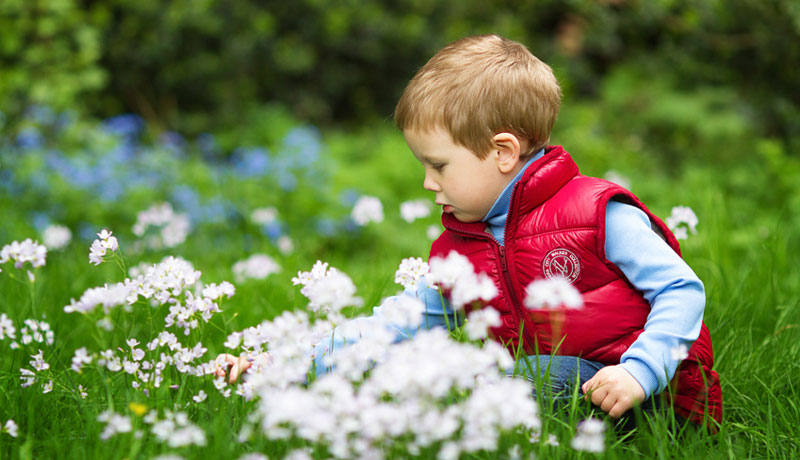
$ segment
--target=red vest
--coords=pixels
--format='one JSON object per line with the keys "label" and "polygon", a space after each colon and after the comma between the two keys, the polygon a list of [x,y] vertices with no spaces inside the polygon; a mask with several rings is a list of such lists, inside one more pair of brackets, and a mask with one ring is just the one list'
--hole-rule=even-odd
{"label": "red vest", "polygon": [[[493,336],[507,346],[512,355],[519,346],[521,330],[523,335],[522,346],[527,354],[551,354],[554,343],[558,345],[555,354],[580,357],[608,364],[619,364],[621,356],[642,332],[650,309],[649,303],[628,281],[624,275],[605,255],[605,212],[608,201],[613,198],[637,206],[649,216],[654,228],[680,256],[680,250],[676,238],[661,220],[653,214],[630,192],[610,182],[580,175],[570,155],[559,146],[548,147],[544,157],[531,165],[514,188],[506,222],[504,246],[499,245],[482,222],[463,223],[446,213],[441,217],[446,231],[433,243],[430,256],[444,257],[453,249],[469,258],[477,273],[484,272],[494,280],[499,295],[488,304],[501,313],[502,324],[492,330]],[[689,350],[689,357],[682,362],[673,379],[670,393],[677,414],[702,424],[706,414],[721,423],[722,399],[718,376],[713,370],[713,350],[708,330],[704,323],[698,338]],[[558,275],[567,277],[583,296],[583,309],[554,312],[527,310],[523,305],[526,286],[535,280]]]}

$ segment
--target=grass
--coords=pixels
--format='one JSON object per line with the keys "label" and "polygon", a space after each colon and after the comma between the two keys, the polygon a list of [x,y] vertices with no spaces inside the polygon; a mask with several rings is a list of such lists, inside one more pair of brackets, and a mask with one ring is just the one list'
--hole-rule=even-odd
{"label": "grass", "polygon": [[[798,219],[780,198],[790,181],[770,192],[775,173],[743,160],[729,175],[701,162],[687,164],[680,175],[659,174],[634,182],[632,189],[659,215],[666,216],[673,205],[690,205],[700,218],[699,232],[682,243],[684,257],[706,284],[707,302],[705,319],[715,345],[715,368],[721,377],[725,418],[718,434],[672,426],[669,414],[646,418],[634,433],[608,432],[605,453],[580,453],[568,447],[579,420],[600,413],[574,395],[571,402],[557,409],[541,401],[542,440],[553,434],[560,445],[529,441],[527,434],[510,434],[501,439],[500,453],[519,445],[522,458],[639,458],[764,458],[787,459],[800,457],[800,395],[798,391],[800,352],[800,265],[796,264],[800,241]],[[147,458],[169,452],[192,458],[214,456],[234,459],[248,452],[262,452],[279,459],[297,443],[270,441],[258,435],[246,444],[236,440],[257,405],[237,397],[223,398],[208,379],[195,379],[173,372],[169,377],[174,387],[162,386],[147,397],[133,387],[125,372],[112,373],[89,366],[81,375],[68,370],[75,349],[84,345],[92,351],[123,345],[125,337],[153,336],[147,316],[114,309],[116,329],[108,334],[98,330],[93,319],[63,313],[63,307],[89,287],[122,280],[120,269],[108,263],[95,267],[87,264],[88,244],[76,238],[64,252],[50,251],[46,266],[38,270],[32,286],[7,263],[0,274],[0,311],[13,319],[18,330],[26,318],[44,318],[54,328],[56,339],[52,346],[34,344],[17,351],[9,348],[9,340],[0,341],[0,423],[12,418],[19,426],[19,438],[0,433],[0,458]],[[424,229],[438,220],[435,216],[409,225],[399,220],[396,210],[400,201],[426,196],[419,186],[423,175],[397,134],[381,127],[362,133],[330,133],[326,138],[331,179],[323,189],[304,192],[302,188],[287,197],[301,214],[287,218],[299,222],[291,229],[296,251],[280,257],[265,237],[242,222],[233,228],[225,224],[200,227],[177,249],[131,254],[128,263],[153,262],[168,254],[180,255],[193,263],[206,283],[232,280],[231,264],[253,252],[264,251],[279,258],[283,271],[264,280],[237,284],[237,295],[223,303],[224,312],[191,336],[210,348],[206,357],[220,353],[226,335],[277,315],[284,310],[304,307],[306,301],[289,281],[297,270],[308,270],[316,259],[323,259],[352,276],[366,305],[349,313],[363,313],[398,288],[391,281],[398,263],[404,257],[425,256],[430,243]],[[143,404],[149,410],[183,410],[206,434],[207,446],[171,448],[146,433],[140,440],[128,433],[100,441],[104,425],[96,420],[107,408],[131,416],[135,429],[147,428],[130,403]],[[301,224],[323,205],[332,207],[330,198],[350,189],[379,196],[384,201],[387,220],[362,230],[325,237]],[[625,171],[653,170],[649,162],[625,154],[622,165],[604,156],[602,144],[616,139],[579,139],[570,148],[586,174],[601,175],[609,168]],[[31,204],[21,208],[14,196],[0,194],[0,208],[7,219],[0,232],[2,244],[36,235],[28,221]],[[39,383],[29,388],[20,388],[20,370],[38,348],[44,349],[56,388],[43,395]],[[112,214],[123,250],[135,239],[127,230],[140,209],[122,208]],[[247,208],[257,201],[258,188],[249,182],[233,192]],[[758,199],[739,192],[741,174],[750,177]],[[194,404],[190,398],[202,388],[210,395],[203,404]],[[391,458],[405,458],[402,446],[386,446]],[[76,396],[79,383],[89,390],[86,400]],[[496,453],[486,453],[473,458],[496,458]],[[435,455],[435,451],[423,452],[420,459]],[[324,449],[314,454],[325,458]]]}

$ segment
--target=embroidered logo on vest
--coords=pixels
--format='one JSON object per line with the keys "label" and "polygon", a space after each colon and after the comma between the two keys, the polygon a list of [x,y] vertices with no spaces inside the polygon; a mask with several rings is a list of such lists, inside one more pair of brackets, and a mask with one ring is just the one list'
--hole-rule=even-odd
{"label": "embroidered logo on vest", "polygon": [[562,248],[557,248],[547,253],[542,263],[542,269],[546,278],[550,278],[561,277],[566,279],[569,283],[573,283],[579,276],[581,267],[578,257],[570,250]]}

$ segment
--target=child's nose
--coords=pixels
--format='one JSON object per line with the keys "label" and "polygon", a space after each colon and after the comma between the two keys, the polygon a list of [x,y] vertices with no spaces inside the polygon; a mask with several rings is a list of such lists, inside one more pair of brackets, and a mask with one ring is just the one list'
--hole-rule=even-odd
{"label": "child's nose", "polygon": [[424,189],[430,191],[436,192],[441,191],[441,190],[437,182],[433,180],[430,173],[426,172],[425,178],[423,184]]}

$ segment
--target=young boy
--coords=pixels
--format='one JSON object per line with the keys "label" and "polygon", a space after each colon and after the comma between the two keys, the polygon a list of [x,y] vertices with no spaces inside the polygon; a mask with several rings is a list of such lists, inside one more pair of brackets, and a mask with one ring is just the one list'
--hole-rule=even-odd
{"label": "young boy", "polygon": [[[560,89],[551,69],[518,43],[492,34],[460,39],[439,51],[415,74],[398,102],[394,118],[413,154],[425,167],[424,189],[434,192],[436,204],[442,206],[445,231],[433,244],[430,257],[445,257],[452,249],[468,257],[478,272],[488,273],[500,293],[489,304],[501,314],[502,325],[492,330],[493,336],[514,351],[520,346],[541,373],[549,365],[553,389],[566,388],[578,378],[581,392],[615,419],[636,405],[664,391],[668,385],[676,414],[699,424],[711,419],[721,422],[722,403],[709,334],[702,320],[706,296],[701,282],[680,256],[678,243],[668,228],[628,191],[612,183],[580,175],[571,157],[562,147],[547,145],[560,105]],[[567,311],[556,337],[546,312],[532,312],[522,306],[526,286],[536,279],[564,277],[583,295],[584,308]],[[406,292],[426,302],[426,324],[440,325],[450,306],[441,304],[437,290],[423,286],[415,292]],[[319,344],[316,359],[330,351],[330,338]],[[687,359],[674,353],[684,347],[689,350]],[[414,334],[398,329],[398,337]],[[334,348],[345,345],[337,336]],[[379,306],[373,316],[382,315]]]}

